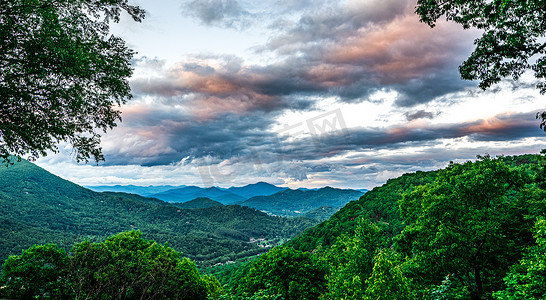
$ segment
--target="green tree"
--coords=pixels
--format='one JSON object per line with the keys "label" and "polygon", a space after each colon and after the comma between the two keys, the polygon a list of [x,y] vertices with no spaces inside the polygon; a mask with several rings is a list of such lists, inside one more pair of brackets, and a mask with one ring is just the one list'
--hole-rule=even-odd
{"label": "green tree", "polygon": [[435,183],[420,187],[410,194],[404,197],[400,204],[401,211],[407,225],[397,239],[397,249],[411,259],[406,262],[408,276],[421,286],[423,293],[440,286],[443,279],[449,274],[455,298],[460,297],[478,299],[491,296],[491,292],[497,290],[503,285],[502,278],[508,271],[509,267],[520,259],[522,251],[533,241],[529,231],[533,222],[525,217],[528,213],[528,205],[521,195],[525,193],[526,185],[530,180],[522,171],[510,169],[501,160],[493,160],[487,156],[474,163],[452,164],[445,170],[440,171]]}
{"label": "green tree", "polygon": [[[540,79],[537,87],[542,94],[546,93],[546,44],[544,40],[546,33],[546,23],[544,19],[544,12],[546,8],[546,3],[542,0],[475,0],[471,1],[439,0],[418,0],[416,12],[420,17],[421,21],[433,27],[440,17],[445,16],[447,20],[459,23],[466,29],[473,27],[483,30],[482,36],[475,41],[476,48],[470,57],[458,68],[463,79],[472,80],[480,80],[479,86],[485,89],[498,82],[504,77],[510,76],[516,80],[520,77],[523,72],[529,69],[533,70],[536,78]],[[540,127],[546,130],[546,111],[536,115],[541,119]]]}
{"label": "green tree", "polygon": [[529,248],[524,258],[517,264],[511,267],[511,272],[504,278],[507,288],[494,294],[496,299],[505,300],[531,300],[546,299],[546,219],[540,218],[536,223],[534,230],[536,240],[536,244]]}
{"label": "green tree", "polygon": [[407,300],[412,299],[410,285],[408,278],[406,278],[402,269],[401,258],[393,249],[383,249],[376,254],[374,261],[373,272],[366,282],[367,287],[365,291],[365,299],[376,300]]}
{"label": "green tree", "polygon": [[319,262],[313,259],[310,253],[296,250],[292,248],[280,247],[276,247],[258,258],[252,265],[247,273],[239,282],[236,288],[236,293],[243,296],[250,296],[257,294],[264,299],[274,299],[276,298],[289,300],[318,299],[319,295],[325,290],[326,285],[325,274],[325,267]]}
{"label": "green tree", "polygon": [[0,2],[0,158],[9,159],[11,154],[34,158],[45,154],[47,150],[57,151],[57,142],[64,141],[72,145],[78,161],[93,158],[97,161],[103,159],[100,146],[100,130],[112,129],[120,118],[120,111],[115,109],[115,105],[119,105],[131,97],[129,85],[127,80],[132,73],[130,62],[134,52],[127,48],[123,40],[109,34],[109,22],[118,22],[122,11],[126,11],[136,21],[141,21],[145,12],[137,6],[128,5],[127,0],[11,0]]}
{"label": "green tree", "polygon": [[0,298],[31,299],[37,298],[44,299],[185,299],[191,300],[206,299],[218,299],[225,293],[216,278],[206,275],[201,279],[194,263],[186,258],[181,258],[179,253],[167,246],[158,244],[153,241],[143,239],[140,231],[128,231],[113,236],[101,243],[93,243],[86,241],[74,245],[72,257],[55,245],[35,246],[23,251],[22,255],[9,257],[6,261],[0,280]]}
{"label": "green tree", "polygon": [[326,277],[328,281],[328,290],[323,297],[329,299],[363,299],[366,288],[366,279],[371,275],[374,265],[374,257],[379,250],[387,244],[387,238],[378,226],[368,220],[360,219],[354,236],[342,235],[328,251],[324,257],[325,262],[329,264],[330,268],[329,272]]}
{"label": "green tree", "polygon": [[24,251],[18,256],[14,255],[9,257],[5,262],[3,266],[2,276],[0,278],[0,298],[25,299],[32,299],[36,298],[45,299],[71,299],[69,292],[68,273],[68,257],[67,252],[53,244],[46,245],[35,245]]}
{"label": "green tree", "polygon": [[204,274],[202,277],[202,279],[205,285],[207,291],[208,297],[208,299],[218,299],[223,295],[225,295],[223,288],[217,278],[213,276]]}
{"label": "green tree", "polygon": [[77,298],[120,299],[207,299],[206,283],[200,277],[194,263],[186,258],[180,259],[180,254],[169,247],[160,245],[153,241],[142,239],[142,234],[138,231],[130,231],[121,233],[109,238],[103,243],[97,243],[83,242],[75,245],[73,249],[74,254],[71,264],[71,279],[74,292]]}

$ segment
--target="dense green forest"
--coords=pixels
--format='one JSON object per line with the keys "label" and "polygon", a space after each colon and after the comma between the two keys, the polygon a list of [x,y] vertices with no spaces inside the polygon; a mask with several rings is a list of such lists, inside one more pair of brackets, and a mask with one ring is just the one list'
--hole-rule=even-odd
{"label": "dense green forest", "polygon": [[[476,162],[452,163],[443,170],[406,174],[368,192],[357,201],[350,202],[329,219],[305,231],[287,243],[253,259],[203,270],[216,276],[196,275],[192,263],[177,256],[173,265],[185,264],[180,273],[172,272],[173,280],[185,280],[186,290],[199,292],[195,299],[544,299],[546,295],[546,158],[538,155],[524,155],[515,157],[479,157]],[[103,244],[86,241],[75,244],[67,254],[55,246],[48,246],[48,251],[59,252],[60,267],[50,268],[43,272],[23,272],[24,268],[43,270],[39,265],[58,266],[45,260],[32,259],[39,254],[36,245],[18,256],[11,256],[4,265],[1,291],[7,298],[32,286],[32,294],[46,299],[58,291],[70,294],[91,295],[89,280],[102,280],[100,286],[124,299],[135,299],[137,294],[154,299],[150,291],[161,287],[146,289],[126,286],[132,279],[114,281],[126,275],[124,265],[118,268],[107,267],[110,250],[96,250],[94,263],[87,264],[81,253],[101,248]],[[144,279],[153,277],[148,269],[140,271],[141,266],[158,264],[146,249],[129,255],[128,261],[140,259],[141,263],[132,265]],[[112,237],[104,243],[127,235],[142,240],[138,232],[132,231]],[[184,298],[185,293],[155,298]],[[85,266],[80,273],[74,274],[74,265]],[[110,277],[109,272],[114,269],[122,274]],[[146,240],[147,245],[156,244]]]}
{"label": "dense green forest", "polygon": [[[475,162],[453,163],[443,170],[406,174],[368,192],[357,201],[351,202],[326,221],[304,232],[281,248],[273,251],[242,267],[243,272],[235,272],[220,280],[230,283],[233,300],[248,297],[255,299],[359,299],[546,299],[546,268],[544,263],[546,222],[544,218],[546,207],[546,173],[544,157],[533,155],[514,157],[481,157]],[[323,274],[309,282],[309,274]],[[292,270],[293,265],[299,265],[298,270]]]}
{"label": "dense green forest", "polygon": [[[54,243],[67,250],[75,243],[87,239],[91,241],[103,241],[108,237],[120,232],[130,230],[141,230],[145,238],[152,239],[160,243],[166,242],[202,267],[233,261],[266,252],[269,248],[291,237],[318,221],[305,218],[284,218],[271,216],[251,208],[234,205],[188,209],[182,204],[170,204],[160,200],[126,193],[100,193],[89,190],[53,175],[31,163],[24,160],[13,165],[0,168],[0,209],[3,213],[0,217],[0,258],[3,262],[10,254],[18,254],[21,250],[36,244]],[[192,204],[203,205],[199,200]]]}

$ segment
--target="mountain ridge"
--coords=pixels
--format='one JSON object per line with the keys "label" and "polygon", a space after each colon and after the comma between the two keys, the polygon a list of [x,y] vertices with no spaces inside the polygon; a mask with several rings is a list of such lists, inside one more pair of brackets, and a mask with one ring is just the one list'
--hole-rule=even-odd
{"label": "mountain ridge", "polygon": [[180,208],[186,209],[190,209],[207,208],[215,206],[223,206],[223,204],[217,201],[215,201],[209,198],[204,197],[200,197],[189,201],[181,203],[172,203],[176,206]]}
{"label": "mountain ridge", "polygon": [[168,190],[163,192],[150,195],[150,197],[154,197],[167,202],[178,202],[180,203],[187,202],[196,198],[204,197],[212,200],[217,201],[225,205],[233,204],[237,202],[243,201],[245,198],[230,192],[226,190],[221,189],[217,187],[201,188],[196,186],[186,186],[186,187]]}
{"label": "mountain ridge", "polygon": [[[351,201],[358,200],[363,193],[358,191],[347,189],[340,189],[329,187],[325,187],[317,190],[298,190],[287,189],[268,196],[259,196],[253,197],[242,202],[241,205],[252,207],[273,215],[284,216],[301,216],[305,214],[321,207],[332,207],[335,211]],[[322,215],[321,219],[325,217]]]}
{"label": "mountain ridge", "polygon": [[34,244],[56,243],[67,250],[73,243],[87,239],[91,241],[99,241],[119,232],[130,230],[141,230],[146,238],[150,238],[162,243],[168,242],[171,246],[202,266],[252,256],[268,250],[248,242],[252,238],[260,238],[268,240],[272,246],[298,233],[305,228],[314,225],[316,221],[302,218],[296,219],[289,219],[270,216],[252,208],[235,205],[193,209],[184,209],[158,199],[140,196],[135,194],[108,192],[95,192],[63,179],[27,161],[23,161],[0,169],[0,208],[3,214],[0,218],[0,260],[4,260],[8,255],[16,254]]}

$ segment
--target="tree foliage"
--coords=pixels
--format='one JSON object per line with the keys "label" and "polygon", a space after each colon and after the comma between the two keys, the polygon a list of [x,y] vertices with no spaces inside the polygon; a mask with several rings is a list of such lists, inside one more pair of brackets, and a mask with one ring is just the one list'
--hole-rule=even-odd
{"label": "tree foliage", "polygon": [[439,285],[446,275],[450,275],[457,297],[480,299],[484,297],[491,297],[492,292],[502,287],[502,279],[511,265],[520,260],[523,249],[533,242],[529,232],[533,222],[526,217],[529,213],[526,197],[526,183],[531,183],[531,178],[518,169],[511,169],[499,160],[493,160],[487,156],[474,163],[452,164],[446,169],[440,172],[435,183],[416,188],[415,191],[403,198],[400,207],[407,226],[397,238],[397,248],[411,259],[407,263],[410,277],[415,278],[425,290],[434,285]]}
{"label": "tree foliage", "polygon": [[138,231],[121,232],[102,243],[91,243],[87,241],[75,245],[72,251],[74,252],[71,265],[71,281],[76,298],[114,299],[205,299],[207,294],[206,285],[201,279],[194,263],[186,258],[181,258],[179,253],[169,247],[160,245],[153,241],[142,239],[142,233]]}
{"label": "tree foliage", "polygon": [[[422,21],[433,27],[440,17],[445,16],[448,20],[461,24],[466,29],[473,27],[483,30],[482,36],[475,40],[476,47],[470,57],[458,68],[463,79],[472,80],[480,80],[479,86],[485,89],[498,82],[504,77],[510,76],[516,80],[528,69],[532,70],[539,81],[536,86],[542,94],[546,93],[546,43],[544,39],[546,32],[546,19],[544,15],[546,4],[545,0],[491,0],[462,1],[448,0],[418,0],[416,11]],[[546,112],[537,114],[537,118],[541,119],[540,127],[546,130]]]}
{"label": "tree foliage", "polygon": [[[55,246],[36,246],[19,256],[12,256],[7,260],[0,284],[0,298],[50,297],[107,298],[177,298],[251,300],[266,299],[432,299],[543,299],[546,293],[545,274],[546,156],[526,155],[515,157],[480,157],[476,162],[452,163],[445,169],[435,172],[407,174],[371,191],[369,196],[350,203],[311,236],[317,240],[311,253],[285,247],[276,248],[247,263],[225,265],[220,279],[229,287],[224,291],[216,278],[207,275],[200,277],[193,264],[168,247],[142,239],[140,232],[128,232],[117,235],[101,243],[84,242],[77,244],[69,255]],[[180,218],[182,212],[169,208],[155,209],[140,202],[152,204],[157,200],[132,197],[131,206],[125,206],[127,199],[115,198],[124,209],[132,212],[149,210],[151,222],[170,215]],[[171,241],[184,234],[175,222],[163,220],[177,233],[164,237]],[[90,197],[86,204],[109,202],[114,199]],[[14,227],[13,218],[0,218],[0,225]],[[321,243],[328,234],[333,244]],[[206,215],[197,215],[192,222],[203,219]],[[203,243],[215,236],[202,238]],[[82,192],[74,186],[73,193]],[[0,199],[8,194],[0,192]]]}
{"label": "tree foliage", "polygon": [[217,280],[208,276],[201,278],[193,262],[184,257],[168,246],[160,245],[153,241],[144,239],[139,231],[130,231],[118,234],[101,243],[82,242],[74,245],[71,256],[55,245],[34,246],[26,250],[19,256],[10,256],[5,262],[0,279],[0,298],[32,299],[36,298],[45,299],[186,299],[190,300],[219,298],[224,292]]}
{"label": "tree foliage", "polygon": [[413,299],[409,280],[405,275],[402,269],[402,261],[400,256],[393,249],[383,249],[378,252],[374,259],[374,264],[372,273],[366,282],[367,287],[365,293],[365,299],[374,300],[406,300]]}
{"label": "tree foliage", "polygon": [[296,250],[292,248],[278,247],[271,250],[256,260],[249,269],[245,277],[241,279],[236,289],[236,294],[244,296],[250,296],[254,294],[263,294],[263,298],[272,298],[277,297],[280,299],[293,300],[318,299],[319,295],[324,291],[325,283],[325,267],[319,262],[312,258],[310,253]]}
{"label": "tree foliage", "polygon": [[127,0],[61,0],[55,1],[33,0],[0,1],[0,157],[6,159],[12,154],[34,157],[45,155],[47,150],[57,151],[57,142],[65,141],[72,145],[78,160],[102,159],[99,131],[113,128],[120,119],[120,112],[114,108],[131,97],[128,78],[132,73],[130,62],[134,52],[127,48],[123,40],[109,34],[109,22],[119,22],[121,11],[125,11],[136,21],[142,21],[145,12],[137,6],[129,5]]}
{"label": "tree foliage", "polygon": [[[544,286],[543,248],[537,233],[536,244],[531,233],[534,222],[546,213],[546,165],[542,156],[525,155],[516,157],[478,157],[478,161],[459,164],[452,163],[445,169],[435,172],[406,174],[370,191],[358,201],[351,202],[328,220],[287,244],[302,249],[312,249],[310,256],[326,268],[326,282],[321,283],[319,299],[491,299],[495,296],[505,299],[520,299],[523,292],[533,296],[527,299],[541,299]],[[288,271],[295,272],[292,266],[286,266],[261,257],[251,268],[246,267],[238,280],[240,286],[247,286],[254,281],[255,287],[264,282],[269,284],[245,290],[245,297],[232,299],[291,299],[297,295],[299,289],[292,289],[292,297],[282,293],[271,282],[283,277],[275,275]],[[358,220],[352,221],[351,216],[357,216]],[[328,238],[330,243],[323,243]]]}
{"label": "tree foliage", "polygon": [[413,191],[414,188],[434,181],[436,177],[436,171],[425,172],[419,171],[418,172],[405,174],[397,178],[389,179],[386,184],[375,188],[361,196],[358,201],[351,201],[327,220],[307,230],[287,243],[288,246],[304,251],[311,251],[321,247],[327,248],[333,245],[339,237],[345,234],[351,236],[355,235],[356,229],[358,226],[358,220],[362,219],[374,221],[390,239],[398,234],[404,227],[399,211],[398,202],[402,197],[403,194]]}
{"label": "tree foliage", "polygon": [[546,220],[543,218],[538,219],[534,228],[534,236],[536,239],[536,244],[532,246],[527,250],[524,258],[517,264],[511,267],[511,271],[504,279],[507,288],[494,294],[496,299],[505,300],[515,300],[520,299],[531,300],[546,299]]}
{"label": "tree foliage", "polygon": [[18,299],[30,299],[36,297],[58,299],[69,299],[71,295],[68,283],[68,271],[69,261],[67,253],[53,244],[37,245],[31,247],[18,256],[11,256],[4,262],[2,275],[0,278],[0,286],[3,286],[0,291],[0,296]]}
{"label": "tree foliage", "polygon": [[[235,205],[219,206],[200,209],[181,209],[175,204],[131,194],[106,192],[102,193],[94,192],[53,175],[29,162],[22,161],[11,166],[0,168],[0,212],[0,246],[0,261],[7,259],[9,255],[17,254],[35,244],[54,243],[69,251],[73,244],[85,238],[95,242],[104,240],[110,236],[120,232],[135,229],[141,230],[145,239],[152,239],[160,243],[168,242],[170,246],[195,262],[200,268],[251,257],[266,252],[272,247],[315,224],[318,221],[302,218],[287,218],[272,216],[252,208]],[[249,243],[250,238],[255,238],[255,243]]]}
{"label": "tree foliage", "polygon": [[361,219],[355,231],[355,236],[342,235],[336,242],[325,254],[323,259],[330,267],[327,276],[327,283],[328,289],[324,296],[325,299],[362,299],[365,295],[367,285],[366,281],[372,273],[374,266],[374,257],[379,250],[387,245],[387,239],[381,229],[371,221],[367,220]]}

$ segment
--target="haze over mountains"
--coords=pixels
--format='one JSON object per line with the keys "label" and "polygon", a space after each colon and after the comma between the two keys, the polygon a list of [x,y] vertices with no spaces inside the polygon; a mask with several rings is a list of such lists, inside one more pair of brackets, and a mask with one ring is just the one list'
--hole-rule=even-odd
{"label": "haze over mountains", "polygon": [[149,196],[153,194],[160,193],[172,189],[185,187],[185,185],[177,186],[168,185],[152,186],[146,186],[124,185],[118,185],[110,186],[102,185],[100,186],[85,186],[85,187],[97,192],[121,192],[126,193],[137,194],[143,196]]}
{"label": "haze over mountains", "polygon": [[211,199],[219,202],[226,205],[237,203],[245,200],[245,198],[233,193],[216,187],[202,188],[194,186],[188,186],[186,187],[172,189],[159,193],[149,195],[149,197],[153,197],[167,202],[178,202],[182,203],[198,198],[202,197]]}
{"label": "haze over mountains", "polygon": [[242,202],[241,205],[248,206],[268,213],[273,215],[284,216],[300,216],[322,207],[324,213],[332,211],[326,208],[333,208],[334,212],[349,202],[355,199],[359,199],[364,193],[359,191],[338,189],[330,187],[325,187],[317,190],[295,190],[287,189],[268,196],[256,196]]}
{"label": "haze over mountains", "polygon": [[188,186],[184,185],[176,186],[165,185],[159,186],[138,186],[130,185],[124,186],[120,185],[110,186],[86,186],[90,189],[99,192],[109,191],[112,192],[121,192],[132,193],[148,197],[152,197],[169,202],[186,202],[201,197],[206,197],[225,204],[232,204],[239,201],[243,201],[252,197],[259,196],[267,196],[289,188],[284,187],[280,187],[264,182],[257,182],[259,183],[250,184],[240,187],[231,187],[227,188],[213,187],[203,188],[195,186]]}
{"label": "haze over mountains", "polygon": [[99,190],[121,191],[132,190],[143,196],[151,197],[172,203],[186,203],[198,199],[209,199],[224,205],[236,204],[255,208],[275,216],[303,216],[313,211],[310,215],[321,220],[328,217],[348,202],[355,200],[364,194],[366,190],[355,190],[326,187],[318,189],[300,189],[294,190],[284,187],[280,187],[264,182],[260,182],[240,187],[231,187],[226,189],[217,187],[202,188],[195,186],[180,186],[157,193],[149,193],[153,190],[162,189],[167,186],[156,187],[152,186],[139,189],[135,186],[91,187],[89,188]]}

